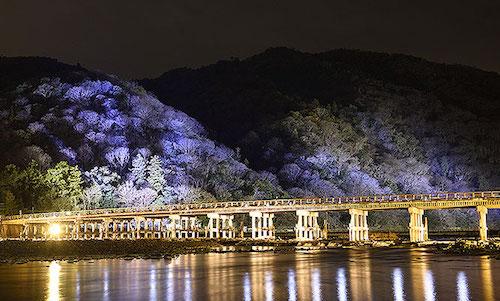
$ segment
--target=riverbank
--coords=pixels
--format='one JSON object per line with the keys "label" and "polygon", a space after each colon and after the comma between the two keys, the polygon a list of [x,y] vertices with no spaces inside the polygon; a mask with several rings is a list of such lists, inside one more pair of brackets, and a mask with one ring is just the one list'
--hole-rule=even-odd
{"label": "riverbank", "polygon": [[464,240],[460,239],[458,240],[446,245],[437,245],[437,253],[447,254],[460,255],[470,256],[487,255],[500,259],[500,241],[496,240],[492,240],[485,242],[474,240]]}
{"label": "riverbank", "polygon": [[439,254],[458,255],[488,255],[500,259],[500,241],[491,241],[487,243],[469,240],[459,240],[451,242],[428,242],[420,244],[413,244],[389,241],[379,241],[359,243],[331,241],[299,242],[292,240],[259,241],[245,240],[213,240],[197,239],[195,240],[97,240],[53,241],[28,241],[10,240],[0,241],[0,263],[24,263],[30,261],[41,261],[62,260],[70,262],[81,260],[88,260],[118,258],[125,259],[164,259],[169,260],[183,254],[196,254],[212,252],[238,252],[253,251],[294,252],[298,250],[322,250],[348,248],[402,248],[425,247]]}
{"label": "riverbank", "polygon": [[209,253],[213,248],[221,247],[222,245],[212,240],[181,240],[177,241],[157,240],[79,240],[57,241],[28,241],[6,240],[0,242],[0,262],[7,263],[21,263],[31,261],[40,261],[61,260],[70,261],[111,258],[134,259],[134,258],[153,259],[171,259],[177,256],[185,254]]}

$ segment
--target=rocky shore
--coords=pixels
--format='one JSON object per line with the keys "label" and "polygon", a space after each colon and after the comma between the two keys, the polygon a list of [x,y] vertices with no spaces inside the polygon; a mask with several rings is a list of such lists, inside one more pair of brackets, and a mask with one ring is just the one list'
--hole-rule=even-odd
{"label": "rocky shore", "polygon": [[460,239],[456,241],[446,245],[441,245],[437,246],[437,251],[440,253],[458,255],[469,255],[473,256],[482,255],[489,255],[494,257],[500,260],[500,241],[496,240],[492,240],[485,242],[474,240],[464,240]]}
{"label": "rocky shore", "polygon": [[6,240],[0,242],[0,262],[5,263],[22,263],[30,261],[62,260],[71,261],[95,259],[114,258],[130,259],[139,258],[171,259],[182,254],[201,253],[206,253],[222,245],[212,240],[181,240],[177,241],[157,240],[81,240],[59,241],[24,241]]}
{"label": "rocky shore", "polygon": [[110,258],[133,259],[164,259],[168,260],[183,254],[195,254],[213,252],[240,252],[255,251],[294,252],[298,250],[321,250],[351,248],[399,248],[426,247],[435,252],[441,254],[473,256],[478,255],[490,255],[500,260],[500,241],[481,242],[473,240],[460,240],[449,242],[429,242],[418,244],[403,243],[396,241],[374,241],[362,243],[354,243],[346,241],[332,241],[298,242],[291,240],[257,241],[247,240],[212,240],[199,239],[195,240],[113,240],[42,241],[28,241],[10,240],[0,241],[0,263],[24,263],[30,261],[39,261],[62,260],[70,262],[81,260],[89,260]]}

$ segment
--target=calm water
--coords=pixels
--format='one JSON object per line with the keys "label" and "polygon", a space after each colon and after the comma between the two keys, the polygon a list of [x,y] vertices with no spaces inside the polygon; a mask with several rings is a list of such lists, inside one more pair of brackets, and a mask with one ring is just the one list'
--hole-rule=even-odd
{"label": "calm water", "polygon": [[0,300],[241,300],[487,300],[500,299],[500,277],[500,260],[490,259],[486,257],[460,257],[436,256],[423,249],[408,250],[334,250],[326,252],[281,254],[267,253],[218,253],[183,256],[171,262],[160,260],[110,260],[84,261],[76,263],[58,262],[36,262],[14,265],[0,264]]}

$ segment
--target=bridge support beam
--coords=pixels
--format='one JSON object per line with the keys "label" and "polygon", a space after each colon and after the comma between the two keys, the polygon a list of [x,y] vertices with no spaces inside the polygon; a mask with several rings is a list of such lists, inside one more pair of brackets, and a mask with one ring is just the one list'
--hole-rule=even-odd
{"label": "bridge support beam", "polygon": [[479,215],[479,226],[480,240],[483,241],[487,241],[487,219],[486,219],[488,211],[488,208],[484,206],[478,206],[476,209]]}
{"label": "bridge support beam", "polygon": [[166,237],[172,239],[178,238],[177,237],[177,231],[179,227],[180,229],[180,215],[169,215],[170,224],[169,222],[168,227],[166,234]]}
{"label": "bridge support beam", "polygon": [[166,236],[170,238],[194,238],[199,237],[199,232],[197,228],[197,218],[190,216],[170,215],[169,218],[171,222],[169,225],[169,229]]}
{"label": "bridge support beam", "polygon": [[410,238],[410,242],[422,242],[426,240],[428,236],[428,228],[427,219],[423,219],[424,210],[414,207],[409,207],[408,209],[410,216],[409,230]]}
{"label": "bridge support beam", "polygon": [[249,213],[251,217],[251,221],[252,239],[275,239],[275,230],[273,222],[274,214],[272,213],[264,213],[260,211],[253,211]]}
{"label": "bridge support beam", "polygon": [[209,213],[207,215],[209,219],[208,230],[208,234],[209,238],[235,238],[235,230],[233,224],[234,215],[226,215],[215,213]]}
{"label": "bridge support beam", "polygon": [[368,236],[369,229],[368,225],[367,220],[368,211],[356,209],[349,209],[349,213],[351,218],[349,225],[349,241],[369,241],[369,234]]}
{"label": "bridge support beam", "polygon": [[197,225],[197,218],[192,216],[181,216],[181,221],[180,219],[181,226],[181,230],[179,234],[180,239],[181,238],[195,238],[199,237],[199,233]]}
{"label": "bridge support beam", "polygon": [[296,212],[298,219],[295,229],[296,233],[296,239],[304,241],[305,240],[313,240],[321,238],[321,229],[318,224],[318,212],[314,212],[306,210],[297,210]]}
{"label": "bridge support beam", "polygon": [[137,240],[141,238],[141,233],[145,233],[147,228],[147,223],[145,218],[143,217],[136,217],[134,218],[135,222],[135,232],[134,234]]}

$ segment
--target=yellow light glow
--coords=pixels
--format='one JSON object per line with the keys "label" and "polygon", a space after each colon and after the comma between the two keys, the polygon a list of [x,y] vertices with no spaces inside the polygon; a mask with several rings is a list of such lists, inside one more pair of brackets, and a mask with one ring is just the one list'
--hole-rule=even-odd
{"label": "yellow light glow", "polygon": [[54,261],[49,265],[48,284],[48,296],[47,301],[59,301],[61,300],[60,295],[60,274],[61,268],[60,264]]}
{"label": "yellow light glow", "polygon": [[61,232],[61,228],[59,224],[52,224],[50,225],[48,230],[50,235],[53,236],[58,236]]}

